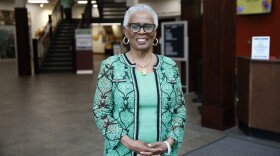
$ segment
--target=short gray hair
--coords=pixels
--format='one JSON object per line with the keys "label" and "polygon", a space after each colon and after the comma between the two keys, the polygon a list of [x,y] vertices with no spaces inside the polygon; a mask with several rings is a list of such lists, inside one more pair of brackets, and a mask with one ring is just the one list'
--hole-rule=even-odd
{"label": "short gray hair", "polygon": [[128,24],[128,22],[131,16],[137,11],[145,11],[152,15],[154,24],[156,25],[155,29],[157,29],[158,25],[158,17],[155,11],[149,6],[145,4],[137,4],[133,6],[128,9],[125,14],[123,22],[123,27],[127,28]]}

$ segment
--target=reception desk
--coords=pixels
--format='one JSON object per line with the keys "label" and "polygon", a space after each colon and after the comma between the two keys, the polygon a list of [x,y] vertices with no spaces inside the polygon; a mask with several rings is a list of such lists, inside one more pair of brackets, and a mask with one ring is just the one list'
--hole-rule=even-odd
{"label": "reception desk", "polygon": [[280,59],[268,60],[253,60],[248,57],[238,57],[237,60],[237,117],[239,121],[239,128],[248,134],[253,135],[264,135],[270,137],[270,139],[275,139],[276,136],[280,141],[280,75]]}

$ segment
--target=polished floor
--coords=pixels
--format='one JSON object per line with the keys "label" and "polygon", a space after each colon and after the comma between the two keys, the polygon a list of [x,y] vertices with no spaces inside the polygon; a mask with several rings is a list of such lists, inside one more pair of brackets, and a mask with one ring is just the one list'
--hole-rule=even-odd
{"label": "polished floor", "polygon": [[[103,55],[94,55],[94,74],[90,75],[78,75],[70,73],[46,73],[38,75],[18,77],[17,72],[17,61],[5,61],[0,62],[0,156],[99,156],[103,155],[103,139],[98,130],[92,118],[91,112],[92,108],[93,95],[95,90],[96,78]],[[201,127],[200,122],[200,115],[197,108],[200,104],[191,102],[192,98],[195,98],[195,94],[191,93],[187,98],[188,120],[182,147],[179,152],[179,156],[183,154],[208,144],[225,136],[232,136],[280,148],[280,143],[247,136],[236,127],[223,131],[219,131]]]}

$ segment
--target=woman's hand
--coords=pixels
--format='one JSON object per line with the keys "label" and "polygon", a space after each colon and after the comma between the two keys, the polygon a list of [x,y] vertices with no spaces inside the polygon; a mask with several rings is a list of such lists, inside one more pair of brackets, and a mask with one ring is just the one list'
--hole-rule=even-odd
{"label": "woman's hand", "polygon": [[148,146],[148,144],[142,141],[136,140],[130,138],[126,135],[121,138],[121,143],[129,149],[141,155],[150,156],[154,155],[158,155],[158,153],[162,153],[162,149],[156,148],[152,148]]}
{"label": "woman's hand", "polygon": [[[158,152],[154,153],[152,153],[156,156],[168,151],[168,149],[167,145],[163,142],[154,142],[156,143],[148,144],[148,147],[156,149],[160,149]],[[174,139],[172,138],[168,138],[164,141],[167,141],[170,145],[172,147],[174,143]],[[140,154],[142,154],[144,156],[144,155],[148,155],[149,153],[144,152],[140,152]]]}
{"label": "woman's hand", "polygon": [[[157,152],[155,152],[151,155],[155,156],[159,155],[167,151],[168,150],[166,144],[163,142],[154,142],[156,143],[148,144],[148,147],[155,149],[157,149]],[[144,156],[151,154],[147,152],[140,152],[140,154],[142,154]]]}

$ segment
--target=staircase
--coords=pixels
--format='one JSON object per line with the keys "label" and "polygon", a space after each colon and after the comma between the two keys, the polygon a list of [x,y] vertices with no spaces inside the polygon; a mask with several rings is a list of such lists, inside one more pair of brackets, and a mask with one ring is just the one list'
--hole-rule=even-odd
{"label": "staircase", "polygon": [[126,9],[126,1],[118,0],[102,0],[102,4],[100,5],[102,5],[101,9],[102,7],[101,13],[103,17],[100,17],[106,20],[107,19],[123,19]]}
{"label": "staircase", "polygon": [[75,34],[75,30],[78,26],[80,21],[81,20],[73,19],[71,23],[68,23],[66,20],[62,19],[62,20],[58,26],[55,35],[54,39],[51,42],[51,44],[44,60],[41,67],[40,72],[72,72],[73,70],[73,63],[72,44],[72,40]]}
{"label": "staircase", "polygon": [[98,18],[93,18],[93,24],[96,20],[96,22],[105,23],[121,23],[123,19],[126,9],[126,0],[97,0],[97,3],[100,17]]}

